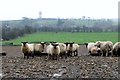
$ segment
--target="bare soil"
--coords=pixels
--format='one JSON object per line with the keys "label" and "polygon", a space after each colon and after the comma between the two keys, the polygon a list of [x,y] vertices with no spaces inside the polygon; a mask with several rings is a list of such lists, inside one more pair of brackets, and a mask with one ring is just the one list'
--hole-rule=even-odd
{"label": "bare soil", "polygon": [[52,60],[48,60],[46,56],[37,57],[26,59],[23,58],[23,53],[22,55],[20,46],[4,46],[2,47],[2,51],[5,51],[7,54],[7,56],[3,56],[2,59],[2,66],[3,80],[7,79],[6,78],[10,79],[11,78],[34,78],[38,79],[43,78],[52,78],[50,79],[57,78],[77,78],[75,79],[84,78],[119,78],[118,61],[118,57],[108,57],[92,56],[88,55],[88,52],[86,48],[85,49],[85,45],[81,45],[80,49],[79,50],[79,55],[76,57],[69,57],[66,59]]}

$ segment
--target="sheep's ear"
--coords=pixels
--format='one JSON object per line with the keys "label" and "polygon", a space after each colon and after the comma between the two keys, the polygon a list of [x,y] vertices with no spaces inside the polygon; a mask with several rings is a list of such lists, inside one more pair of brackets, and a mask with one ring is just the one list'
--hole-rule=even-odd
{"label": "sheep's ear", "polygon": [[56,43],[56,47],[57,46],[60,44]]}
{"label": "sheep's ear", "polygon": [[68,42],[63,43],[66,44],[68,44]]}

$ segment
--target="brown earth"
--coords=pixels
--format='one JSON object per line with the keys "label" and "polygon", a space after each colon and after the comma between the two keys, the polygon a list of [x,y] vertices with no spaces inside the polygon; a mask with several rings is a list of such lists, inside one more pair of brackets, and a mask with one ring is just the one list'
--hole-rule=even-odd
{"label": "brown earth", "polygon": [[10,79],[11,78],[37,78],[35,79],[44,78],[79,78],[77,79],[82,78],[118,78],[119,73],[118,72],[118,57],[105,57],[95,56],[97,57],[92,56],[88,56],[88,52],[84,45],[81,45],[79,52],[79,56],[75,57],[70,57],[66,59],[52,60],[48,60],[47,57],[48,56],[36,57],[28,59],[24,59],[23,56],[22,52],[21,54],[21,50],[20,46],[3,46],[2,49],[4,51],[7,53],[7,56],[2,57],[2,66],[3,80],[6,78]]}
{"label": "brown earth", "polygon": [[[4,50],[7,54],[7,56],[12,57],[22,57],[23,55],[21,52],[21,46],[3,46],[2,49],[3,52]],[[86,45],[81,45],[80,47],[78,56],[84,55],[88,55],[88,52],[85,46]]]}

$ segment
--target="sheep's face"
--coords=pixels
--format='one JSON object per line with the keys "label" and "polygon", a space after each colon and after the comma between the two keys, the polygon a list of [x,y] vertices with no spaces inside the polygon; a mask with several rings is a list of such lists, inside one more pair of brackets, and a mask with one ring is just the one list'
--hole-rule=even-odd
{"label": "sheep's face", "polygon": [[39,43],[43,46],[44,49],[44,45],[47,43],[44,42]]}
{"label": "sheep's face", "polygon": [[69,43],[70,45],[70,47],[72,47],[74,43],[75,42]]}
{"label": "sheep's face", "polygon": [[96,41],[95,47],[96,45],[99,49],[100,48],[101,42],[99,41],[97,43]]}
{"label": "sheep's face", "polygon": [[68,45],[67,41],[66,43],[63,44],[66,44],[67,47]]}
{"label": "sheep's face", "polygon": [[99,48],[97,48],[97,52],[100,53],[101,53],[101,49]]}
{"label": "sheep's face", "polygon": [[24,47],[27,45],[25,44],[29,42],[21,42]]}
{"label": "sheep's face", "polygon": [[57,50],[57,46],[60,44],[52,44],[55,50],[56,48]]}
{"label": "sheep's face", "polygon": [[70,43],[70,47],[72,47],[72,45],[74,44]]}

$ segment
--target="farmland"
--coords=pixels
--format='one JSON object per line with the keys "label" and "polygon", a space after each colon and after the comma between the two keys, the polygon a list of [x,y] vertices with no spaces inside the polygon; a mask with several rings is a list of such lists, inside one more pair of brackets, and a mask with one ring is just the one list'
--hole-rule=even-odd
{"label": "farmland", "polygon": [[106,32],[98,33],[100,32],[95,33],[91,32],[87,33],[82,33],[78,32],[80,33],[75,32],[77,33],[65,32],[56,32],[58,33],[54,32],[41,32],[37,33],[26,35],[23,37],[22,37],[12,40],[6,42],[12,42],[16,45],[20,44],[22,40],[23,41],[35,42],[48,41],[52,41],[63,42],[67,42],[72,41],[76,43],[82,44],[86,42],[93,42],[97,41],[101,40],[99,41],[104,41],[108,40],[113,42],[114,43],[118,41],[118,33],[116,32]]}
{"label": "farmland", "polygon": [[[75,79],[84,78],[118,78],[118,57],[104,57],[96,56],[98,57],[90,56],[88,53],[88,51],[85,45],[80,45],[80,48],[78,52],[78,56],[76,57],[69,57],[66,59],[60,59],[56,61],[57,60],[50,60],[46,59],[48,58],[47,54],[46,56],[36,57],[28,59],[24,59],[21,50],[21,46],[2,46],[2,50],[6,52],[8,56],[2,57],[3,64],[2,67],[3,75],[3,79],[15,78],[19,79],[20,78],[24,79],[26,78],[30,78],[30,79],[34,78],[38,79],[39,78],[50,78],[50,79],[54,78],[54,75],[59,74],[61,75],[57,77],[60,78],[77,78]],[[56,41],[60,42],[73,41],[77,43],[81,43],[94,41],[101,40],[109,40],[113,42],[119,41],[118,40],[118,33],[113,32],[97,33],[82,33],[58,32],[59,33],[51,32],[42,32],[38,33],[28,35],[23,36],[25,37],[18,38],[7,42],[12,42],[15,44],[20,44],[21,41],[37,42],[44,41]]]}

